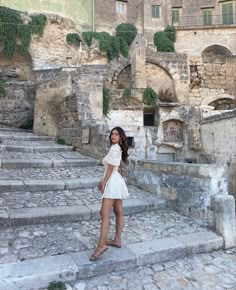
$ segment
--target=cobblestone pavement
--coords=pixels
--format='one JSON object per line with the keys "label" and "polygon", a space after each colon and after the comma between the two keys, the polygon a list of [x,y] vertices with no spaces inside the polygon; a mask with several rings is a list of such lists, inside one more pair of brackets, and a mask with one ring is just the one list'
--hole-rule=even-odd
{"label": "cobblestone pavement", "polygon": [[[79,222],[41,225],[36,225],[13,227],[1,230],[0,235],[0,263],[5,263],[20,260],[36,258],[45,256],[85,250],[94,248],[98,239],[100,224],[99,220]],[[207,231],[207,229],[188,218],[178,214],[178,213],[169,209],[161,210],[131,215],[125,217],[125,224],[123,234],[123,244],[147,241],[160,238],[178,236],[176,235],[203,231]],[[114,219],[113,217],[109,236],[111,239],[114,232]]]}
{"label": "cobblestone pavement", "polygon": [[[81,205],[84,206],[100,203],[101,199],[101,195],[98,191],[97,187],[85,189],[65,190],[50,191],[34,192],[8,192],[0,193],[0,207],[16,209],[19,208],[27,208],[46,207],[69,206]],[[135,198],[152,197],[156,196],[154,194],[146,192],[140,189],[136,188],[132,186],[127,186],[130,194],[130,199]]]}
{"label": "cobblestone pavement", "polygon": [[173,262],[169,262],[140,268],[107,274],[77,282],[72,285],[68,285],[67,289],[80,290],[221,290],[225,289],[232,290],[236,290],[236,248],[234,249],[225,251],[221,250],[205,254],[192,255],[186,258],[177,260]]}
{"label": "cobblestone pavement", "polygon": [[9,179],[13,180],[20,179],[60,179],[77,178],[81,178],[86,177],[86,178],[93,177],[102,177],[102,175],[104,171],[104,167],[102,166],[95,166],[91,167],[79,167],[57,168],[24,168],[20,170],[16,169],[0,169],[0,179]]}

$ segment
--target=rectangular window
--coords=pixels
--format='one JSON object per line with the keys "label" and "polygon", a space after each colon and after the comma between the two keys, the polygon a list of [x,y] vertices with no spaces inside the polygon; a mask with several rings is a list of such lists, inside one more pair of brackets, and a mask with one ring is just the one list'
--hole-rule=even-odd
{"label": "rectangular window", "polygon": [[229,3],[222,3],[221,7],[222,11],[222,24],[232,24],[234,23],[233,10],[233,3],[231,2]]}
{"label": "rectangular window", "polygon": [[203,25],[212,25],[212,10],[207,9],[203,9],[202,13],[203,19]]}
{"label": "rectangular window", "polygon": [[121,14],[126,14],[127,12],[127,5],[126,3],[117,1],[116,4],[116,13]]}
{"label": "rectangular window", "polygon": [[178,9],[172,9],[172,22],[173,24],[181,22],[180,21],[180,10]]}
{"label": "rectangular window", "polygon": [[155,116],[155,114],[151,112],[144,112],[144,126],[154,126]]}
{"label": "rectangular window", "polygon": [[152,18],[160,18],[160,6],[156,5],[152,5]]}

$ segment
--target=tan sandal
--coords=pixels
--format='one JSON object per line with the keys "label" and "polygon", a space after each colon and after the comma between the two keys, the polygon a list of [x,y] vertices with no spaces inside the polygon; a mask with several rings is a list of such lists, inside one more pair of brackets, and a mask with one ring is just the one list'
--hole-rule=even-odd
{"label": "tan sandal", "polygon": [[101,251],[95,250],[91,256],[90,256],[89,260],[91,261],[95,261],[96,260],[104,253],[108,250],[108,247],[106,248],[105,249]]}

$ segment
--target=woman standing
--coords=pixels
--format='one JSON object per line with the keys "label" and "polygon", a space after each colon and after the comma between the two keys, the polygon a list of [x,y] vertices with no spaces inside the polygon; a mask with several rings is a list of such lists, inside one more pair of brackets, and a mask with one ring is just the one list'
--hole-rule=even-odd
{"label": "woman standing", "polygon": [[[124,220],[123,213],[123,209],[122,200],[129,196],[127,188],[124,180],[118,171],[119,166],[121,162],[121,159],[126,162],[128,157],[128,147],[124,130],[120,127],[116,127],[112,129],[109,137],[111,146],[109,151],[103,160],[103,162],[105,169],[103,179],[99,182],[98,187],[102,194],[102,204],[100,213],[102,218],[99,242],[95,250],[91,256],[89,261],[93,261],[97,259],[108,249],[108,246],[121,247],[121,238]],[[107,235],[109,230],[110,224],[110,211],[112,206],[116,217],[116,230],[114,239],[110,241],[107,241]]]}

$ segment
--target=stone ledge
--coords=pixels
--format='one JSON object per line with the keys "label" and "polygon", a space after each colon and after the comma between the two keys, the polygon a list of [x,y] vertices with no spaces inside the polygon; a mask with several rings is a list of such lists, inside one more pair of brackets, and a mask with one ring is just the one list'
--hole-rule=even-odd
{"label": "stone ledge", "polygon": [[91,255],[91,251],[84,251],[72,254],[65,254],[58,256],[53,256],[20,262],[5,264],[0,265],[0,290],[10,290],[21,289],[28,290],[37,289],[41,287],[47,287],[50,282],[54,280],[58,280],[67,282],[90,277],[114,271],[130,269],[140,266],[170,261],[178,258],[182,258],[188,255],[190,246],[193,253],[204,252],[208,252],[222,248],[223,243],[223,238],[211,232],[207,232],[198,236],[199,233],[180,236],[182,237],[158,239],[146,242],[128,244],[120,249],[110,247],[108,251],[95,262],[90,262],[87,258]]}
{"label": "stone ledge", "polygon": [[96,186],[100,180],[100,178],[97,178],[93,177],[95,178],[84,179],[86,178],[67,179],[69,180],[57,179],[51,179],[45,180],[33,179],[11,180],[0,180],[0,192],[4,192],[25,191],[29,191],[33,192],[38,191],[43,191],[67,189],[73,189],[88,188]]}
{"label": "stone ledge", "polygon": [[236,117],[236,109],[235,109],[233,110],[232,110],[228,112],[226,112],[212,116],[202,119],[201,123],[200,123],[201,125],[209,123],[223,120],[227,119],[234,118]]}

